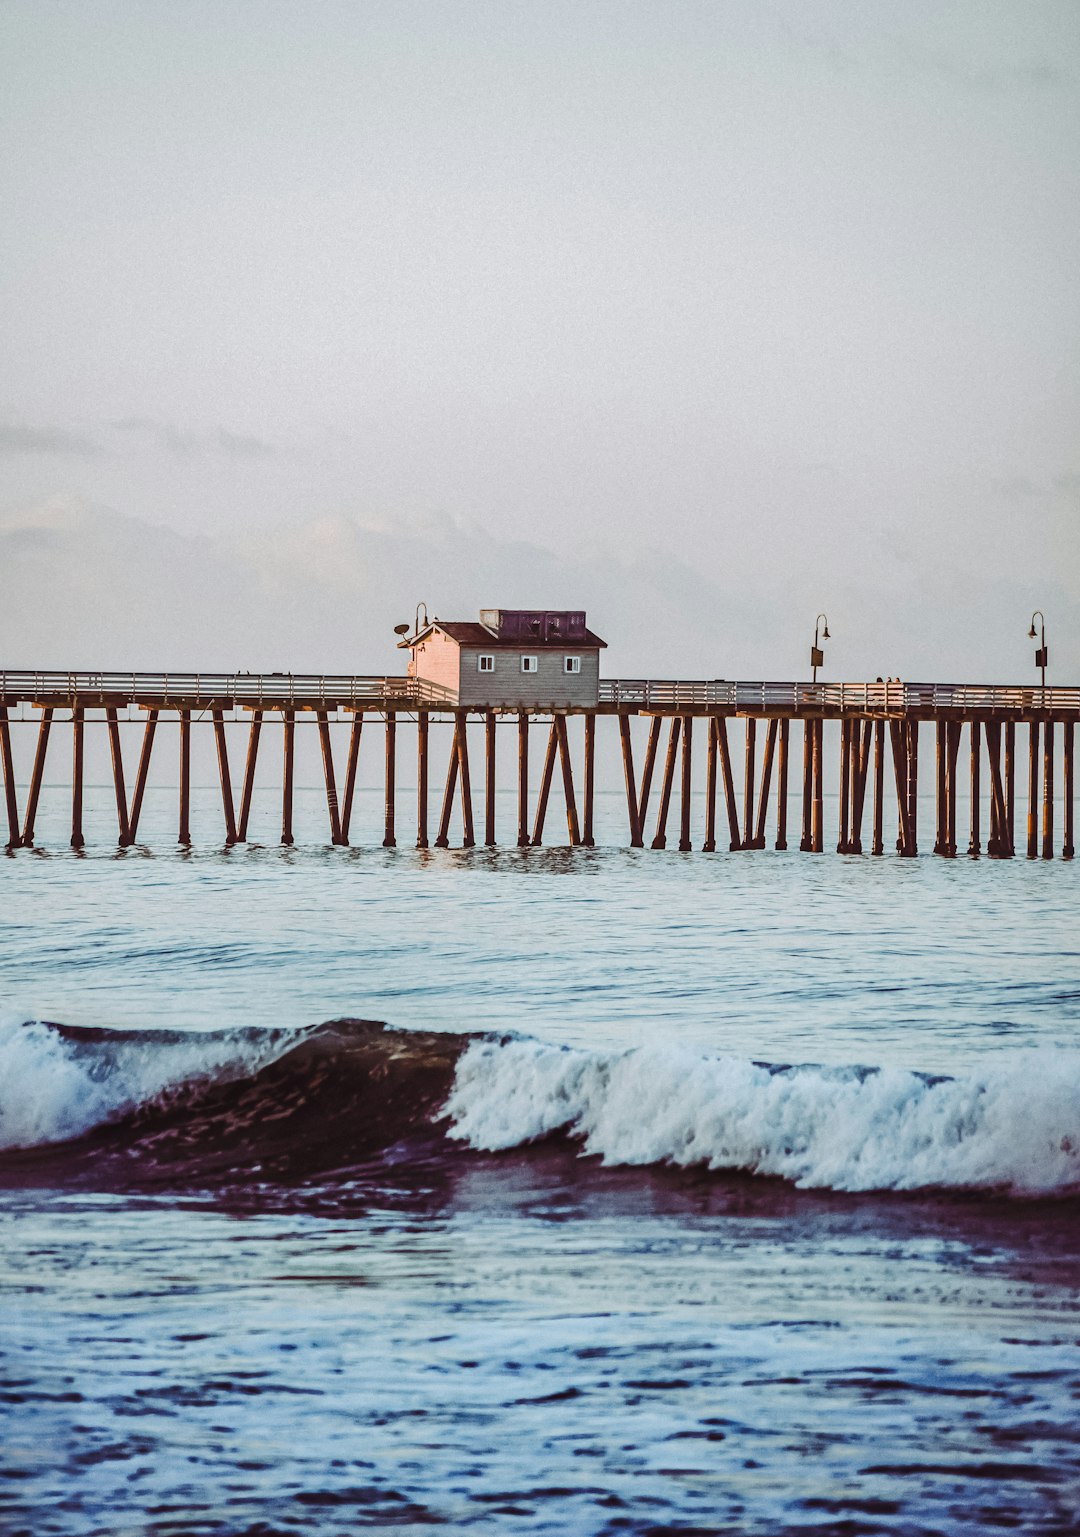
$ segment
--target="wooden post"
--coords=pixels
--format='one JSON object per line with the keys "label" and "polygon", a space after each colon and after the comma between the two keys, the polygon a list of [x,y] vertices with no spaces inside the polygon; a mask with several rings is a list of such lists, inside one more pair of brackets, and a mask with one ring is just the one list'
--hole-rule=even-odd
{"label": "wooden post", "polygon": [[[332,845],[342,845],[340,815],[337,795],[331,736],[327,711],[323,708],[316,711],[319,734],[330,830]],[[223,781],[223,792],[227,777],[227,767]]]}
{"label": "wooden post", "polygon": [[1015,855],[1015,722],[1010,720],[1006,723],[1005,734],[1005,793],[1006,815],[1006,833],[1009,856]]}
{"label": "wooden post", "polygon": [[721,769],[725,796],[725,803],[729,829],[729,851],[736,851],[740,849],[741,841],[731,759],[726,728],[726,717],[716,717],[717,744],[719,749]]}
{"label": "wooden post", "polygon": [[131,844],[135,843],[144,798],[159,712],[157,708],[150,708],[147,713],[135,785],[128,818],[128,829]]}
{"label": "wooden post", "polygon": [[987,854],[991,857],[1008,857],[1009,853],[1006,826],[1006,808],[1001,766],[1001,722],[987,719],[985,735],[990,774],[991,805],[990,810],[990,832],[987,844]]}
{"label": "wooden post", "polygon": [[73,849],[80,850],[84,847],[83,824],[84,727],[84,708],[75,704],[72,709],[73,741],[72,822],[70,845]]}
{"label": "wooden post", "polygon": [[54,707],[44,706],[40,720],[38,737],[27,800],[22,833],[22,845],[29,848],[33,846],[35,825]]}
{"label": "wooden post", "polygon": [[872,721],[855,719],[852,723],[852,744],[851,753],[853,782],[848,844],[848,853],[861,855],[863,850],[861,833],[862,829],[866,786],[870,753],[870,745],[873,728]]}
{"label": "wooden post", "polygon": [[518,717],[518,827],[517,844],[519,848],[529,846],[528,810],[528,800],[529,718],[527,712],[519,712]]}
{"label": "wooden post", "polygon": [[851,749],[852,719],[846,716],[841,719],[841,743],[840,780],[838,853],[847,853],[849,849],[849,831],[851,804],[850,794],[852,775],[852,753]]}
{"label": "wooden post", "polygon": [[496,845],[496,716],[490,708],[485,715],[485,845],[491,847]]}
{"label": "wooden post", "polygon": [[[237,842],[234,806],[223,712],[220,708],[214,708],[212,713],[215,735],[226,832],[226,846],[232,846]],[[326,712],[322,712],[324,722]]]}
{"label": "wooden post", "polygon": [[641,788],[637,798],[638,819],[642,840],[645,830],[652,782],[660,734],[662,727],[662,720],[660,716],[654,716],[651,721],[642,776]]}
{"label": "wooden post", "polygon": [[385,786],[384,831],[383,848],[396,848],[395,821],[396,785],[396,711],[387,709],[385,719]]}
{"label": "wooden post", "polygon": [[775,848],[782,851],[787,849],[788,774],[789,729],[790,721],[785,716],[780,723],[778,778],[777,795],[777,834]]}
{"label": "wooden post", "polygon": [[970,745],[970,820],[969,857],[978,858],[981,851],[980,807],[981,790],[980,775],[981,753],[981,723],[973,718],[969,725]]}
{"label": "wooden post", "polygon": [[802,798],[802,818],[800,851],[813,851],[812,821],[813,785],[813,751],[814,723],[810,718],[803,718],[803,775]]}
{"label": "wooden post", "polygon": [[814,794],[813,813],[813,852],[823,852],[823,835],[824,829],[823,806],[823,732],[824,718],[819,716],[814,723],[813,750]]}
{"label": "wooden post", "polygon": [[458,734],[458,747],[460,762],[460,791],[462,807],[463,831],[463,840],[462,847],[467,849],[475,847],[475,833],[474,828],[467,732],[467,711],[459,711],[460,730]]}
{"label": "wooden post", "polygon": [[179,716],[180,777],[178,843],[188,847],[191,843],[190,826],[190,768],[191,762],[190,709],[180,709]]}
{"label": "wooden post", "polygon": [[548,740],[532,837],[532,846],[541,847],[545,820],[553,773],[558,741],[556,718],[552,722]]}
{"label": "wooden post", "polygon": [[619,713],[619,724],[630,837],[630,847],[635,848],[642,847],[643,841],[637,799],[636,777],[634,768],[630,720],[628,715]]}
{"label": "wooden post", "polygon": [[754,848],[763,850],[766,845],[765,829],[772,772],[778,729],[778,720],[774,718],[769,721],[762,770],[760,792],[758,798],[757,820],[754,837]]}
{"label": "wooden post", "polygon": [[283,714],[283,787],[281,844],[290,846],[294,844],[293,827],[294,758],[295,738],[295,712],[291,709],[284,709]]}
{"label": "wooden post", "polygon": [[918,852],[917,824],[918,798],[918,767],[919,723],[917,719],[911,718],[906,722],[907,804],[908,857],[916,857]]}
{"label": "wooden post", "polygon": [[743,825],[741,845],[743,849],[752,849],[754,845],[754,804],[756,737],[756,718],[750,715],[746,720],[743,802]]}
{"label": "wooden post", "polygon": [[582,840],[583,846],[591,848],[595,846],[594,831],[595,759],[595,741],[596,715],[591,712],[585,715],[584,726],[584,820]]}
{"label": "wooden post", "polygon": [[948,751],[946,779],[947,783],[946,817],[946,843],[945,852],[948,858],[955,857],[957,850],[957,822],[958,788],[957,763],[961,736],[962,722],[949,720],[947,724],[947,741]]}
{"label": "wooden post", "polygon": [[6,848],[13,849],[21,845],[22,841],[18,810],[14,768],[7,707],[0,705],[0,755],[2,759],[8,829],[8,838]]}
{"label": "wooden post", "polygon": [[879,856],[883,854],[884,767],[884,750],[885,720],[879,719],[873,723],[874,735],[874,762],[875,774],[874,797],[874,814],[872,844],[872,855]]}
{"label": "wooden post", "polygon": [[571,846],[578,846],[581,840],[572,771],[572,766],[567,733],[566,716],[561,714],[555,716],[554,723],[556,728],[564,791],[569,836]]}
{"label": "wooden post", "polygon": [[118,821],[118,842],[121,847],[127,847],[130,843],[127,808],[127,802],[117,710],[112,705],[105,708]]}
{"label": "wooden post", "polygon": [[363,710],[354,710],[350,733],[345,784],[339,819],[342,844],[349,844],[351,821],[358,769],[358,759],[364,719]]}
{"label": "wooden post", "polygon": [[439,828],[435,842],[435,847],[446,848],[449,843],[449,830],[459,770],[460,755],[459,734],[461,727],[460,716],[455,714],[454,736],[449,761],[440,818]]}
{"label": "wooden post", "polygon": [[681,793],[680,814],[681,812],[679,851],[688,853],[692,848],[690,835],[691,821],[692,767],[692,732],[693,716],[685,715],[682,722]]}
{"label": "wooden post", "polygon": [[944,718],[935,721],[936,751],[936,833],[933,853],[940,856],[945,854],[947,843],[947,798],[948,794],[947,773],[947,764],[948,750],[947,735],[948,723]]}
{"label": "wooden post", "polygon": [[429,847],[428,827],[429,729],[429,711],[419,710],[417,722],[417,849],[425,849]]}
{"label": "wooden post", "polygon": [[706,828],[703,852],[713,852],[716,848],[717,753],[717,718],[711,715],[708,719],[707,742],[706,802]]}
{"label": "wooden post", "polygon": [[1045,723],[1043,737],[1044,741],[1042,851],[1042,859],[1052,859],[1054,854],[1054,721],[1048,717]]}
{"label": "wooden post", "polygon": [[263,715],[262,709],[254,709],[250,725],[240,812],[237,830],[238,841],[246,843],[253,793],[258,752],[261,734]]}
{"label": "wooden post", "polygon": [[1038,856],[1038,769],[1039,723],[1036,719],[1032,719],[1029,725],[1029,782],[1027,836],[1027,857],[1032,860]]}
{"label": "wooden post", "polygon": [[1072,859],[1075,853],[1074,838],[1074,720],[1068,719],[1063,722],[1064,742],[1063,746],[1064,766],[1064,839],[1062,853],[1062,859]]}
{"label": "wooden post", "polygon": [[666,825],[670,803],[681,724],[680,716],[673,716],[670,723],[668,744],[655,834],[651,845],[653,849],[666,849]]}
{"label": "wooden post", "polygon": [[906,735],[905,722],[899,719],[890,719],[889,723],[893,760],[898,812],[898,827],[897,852],[902,856],[908,852],[907,795],[908,772],[906,758]]}

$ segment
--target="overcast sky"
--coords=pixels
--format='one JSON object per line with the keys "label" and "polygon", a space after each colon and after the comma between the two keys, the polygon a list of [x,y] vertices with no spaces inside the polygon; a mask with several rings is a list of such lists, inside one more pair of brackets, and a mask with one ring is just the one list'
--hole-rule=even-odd
{"label": "overcast sky", "polygon": [[376,671],[397,667],[390,629],[422,598],[443,617],[470,617],[482,605],[582,606],[608,641],[607,674],[802,677],[816,611],[826,610],[834,633],[826,676],[1021,679],[1034,675],[1026,625],[1035,606],[1047,611],[1052,679],[1080,683],[1080,9],[1063,3],[608,0],[172,3],[5,0],[0,5],[0,347],[0,666],[228,667]]}

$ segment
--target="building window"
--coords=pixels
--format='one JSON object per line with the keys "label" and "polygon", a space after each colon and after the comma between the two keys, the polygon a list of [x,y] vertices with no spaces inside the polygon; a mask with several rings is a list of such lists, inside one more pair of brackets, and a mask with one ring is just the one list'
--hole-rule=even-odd
{"label": "building window", "polygon": [[564,670],[566,674],[580,674],[581,670],[581,660],[580,656],[566,656],[564,659]]}
{"label": "building window", "polygon": [[477,668],[479,673],[493,673],[495,669],[495,659],[493,654],[479,654],[477,662]]}
{"label": "building window", "polygon": [[521,669],[522,673],[538,673],[538,657],[534,655],[522,655],[521,660]]}

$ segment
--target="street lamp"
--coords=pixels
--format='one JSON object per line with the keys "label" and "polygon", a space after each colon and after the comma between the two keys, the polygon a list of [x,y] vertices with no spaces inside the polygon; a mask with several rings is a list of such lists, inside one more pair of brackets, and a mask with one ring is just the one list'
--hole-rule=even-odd
{"label": "street lamp", "polygon": [[[820,646],[820,639],[830,639],[827,617],[823,612],[816,616],[814,640],[811,650],[811,664],[813,675],[813,682],[816,683],[818,667],[823,665],[824,661],[823,651]],[[824,620],[824,632],[819,636],[819,625]]]}
{"label": "street lamp", "polygon": [[1035,665],[1041,670],[1041,687],[1045,690],[1046,682],[1046,671],[1048,660],[1048,654],[1045,631],[1045,621],[1042,611],[1036,610],[1032,616],[1031,625],[1028,633],[1031,640],[1037,638],[1035,623],[1037,617],[1040,622],[1040,630],[1038,636],[1040,643],[1035,653]]}

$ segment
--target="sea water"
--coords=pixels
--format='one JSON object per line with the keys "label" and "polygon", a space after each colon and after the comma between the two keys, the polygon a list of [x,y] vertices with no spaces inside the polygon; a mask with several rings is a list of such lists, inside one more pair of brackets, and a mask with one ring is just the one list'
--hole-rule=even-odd
{"label": "sea water", "polygon": [[176,849],[173,795],[150,791],[138,848],[109,846],[107,792],[92,792],[86,853],[66,849],[60,808],[39,820],[39,848],[0,862],[0,1529],[6,1534],[209,1534],[450,1530],[529,1533],[1068,1532],[1080,1528],[1080,962],[1075,864],[625,850],[619,799],[599,796],[597,849],[379,849],[377,796],[361,797],[355,849],[324,847],[318,796],[298,795],[297,847],[220,848],[210,795],[197,805],[195,848]]}

